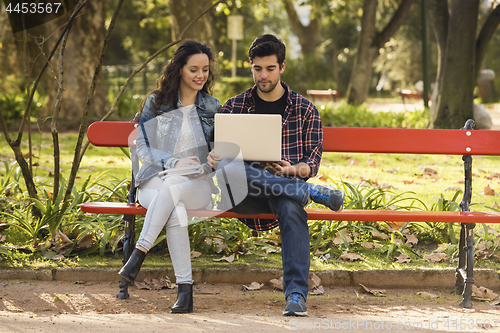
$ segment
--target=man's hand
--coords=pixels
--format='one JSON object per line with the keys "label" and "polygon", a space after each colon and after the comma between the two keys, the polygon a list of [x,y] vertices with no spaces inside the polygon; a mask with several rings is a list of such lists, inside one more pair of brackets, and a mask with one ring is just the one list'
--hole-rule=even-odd
{"label": "man's hand", "polygon": [[289,161],[282,160],[281,163],[266,163],[261,166],[266,170],[276,175],[285,176],[296,176],[300,177],[305,178],[309,176],[311,171],[310,167],[306,163],[302,162],[292,165]]}
{"label": "man's hand", "polygon": [[208,156],[207,159],[208,165],[214,169],[214,170],[217,169],[218,164],[220,160],[220,157],[216,154],[215,153],[213,149],[212,151],[210,151]]}

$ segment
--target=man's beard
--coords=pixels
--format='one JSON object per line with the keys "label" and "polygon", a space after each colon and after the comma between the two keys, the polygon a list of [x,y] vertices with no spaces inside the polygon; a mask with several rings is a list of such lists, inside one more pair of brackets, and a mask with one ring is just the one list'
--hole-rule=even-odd
{"label": "man's beard", "polygon": [[277,85],[279,81],[274,82],[270,81],[265,81],[268,83],[268,87],[267,88],[263,88],[260,81],[259,81],[257,85],[258,89],[262,92],[264,93],[268,93],[274,90],[274,89]]}

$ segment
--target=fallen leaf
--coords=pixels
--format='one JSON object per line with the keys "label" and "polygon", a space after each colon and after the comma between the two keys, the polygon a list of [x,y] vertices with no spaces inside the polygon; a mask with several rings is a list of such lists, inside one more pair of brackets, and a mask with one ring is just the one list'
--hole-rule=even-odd
{"label": "fallen leaf", "polygon": [[371,159],[368,159],[367,162],[367,166],[370,167],[377,167],[377,163]]}
{"label": "fallen leaf", "polygon": [[220,253],[223,251],[227,250],[228,248],[227,244],[226,244],[221,240],[217,238],[216,237],[213,241],[216,247],[215,252],[219,254]]}
{"label": "fallen leaf", "polygon": [[417,292],[416,294],[419,296],[426,298],[437,298],[440,296],[426,292]]}
{"label": "fallen leaf", "polygon": [[479,288],[474,285],[472,285],[472,297],[476,299],[476,300],[485,301],[491,301],[496,299],[500,296],[499,295],[495,293],[490,289],[480,286]]}
{"label": "fallen leaf", "polygon": [[391,173],[397,173],[398,172],[397,169],[393,168],[389,170],[385,170],[386,172]]}
{"label": "fallen leaf", "polygon": [[250,291],[259,290],[265,285],[257,282],[252,282],[251,284],[247,286],[248,285],[243,285],[243,289],[246,290]]}
{"label": "fallen leaf", "polygon": [[349,164],[352,166],[352,165],[356,165],[355,166],[359,165],[360,161],[357,159],[351,159]]}
{"label": "fallen leaf", "polygon": [[232,254],[232,255],[228,257],[224,256],[222,258],[218,259],[213,259],[213,261],[219,262],[223,260],[224,260],[230,263],[234,261],[234,254]]}
{"label": "fallen leaf", "polygon": [[58,260],[63,259],[65,258],[63,254],[59,253],[59,254],[55,255],[49,259],[53,260]]}
{"label": "fallen leaf", "polygon": [[319,287],[321,284],[321,279],[314,273],[313,273],[310,279],[312,281],[313,287]]}
{"label": "fallen leaf", "polygon": [[154,290],[169,289],[173,289],[173,285],[168,276],[162,277],[159,279],[152,279],[152,278],[148,276],[141,282],[139,282],[135,281],[134,284],[137,288],[147,290]]}
{"label": "fallen leaf", "polygon": [[[352,238],[351,238],[348,230],[344,229],[343,229],[336,233],[336,238],[332,241],[337,245],[344,244],[344,238],[347,243],[351,243],[352,242]],[[341,232],[342,234],[342,235],[340,234]],[[343,234],[343,238],[342,236]]]}
{"label": "fallen leaf", "polygon": [[317,286],[319,287],[314,287],[312,291],[309,291],[309,294],[313,295],[317,295],[324,294],[325,290],[324,290],[323,286]]}
{"label": "fallen leaf", "polygon": [[450,187],[445,188],[444,191],[461,191],[463,190],[459,187],[454,186],[450,186]]}
{"label": "fallen leaf", "polygon": [[273,287],[280,290],[283,290],[283,277],[278,278],[280,279],[271,279],[270,282]]}
{"label": "fallen leaf", "polygon": [[408,256],[404,254],[400,254],[399,256],[394,258],[395,259],[397,263],[409,263],[411,260]]}
{"label": "fallen leaf", "polygon": [[484,189],[484,195],[493,195],[497,194],[495,193],[494,189],[490,188],[490,187],[488,184]]}
{"label": "fallen leaf", "polygon": [[496,201],[492,206],[492,208],[498,209],[499,207],[499,206]]}
{"label": "fallen leaf", "polygon": [[196,258],[201,256],[201,253],[197,251],[193,250],[192,252],[191,250],[191,258]]}
{"label": "fallen leaf", "polygon": [[319,174],[316,178],[322,181],[325,181],[325,183],[328,179],[328,177],[322,174],[320,176]]}
{"label": "fallen leaf", "polygon": [[406,185],[413,184],[414,182],[414,180],[409,181],[407,180],[403,180],[403,183]]}
{"label": "fallen leaf", "polygon": [[387,295],[387,294],[386,290],[384,290],[370,289],[366,287],[362,284],[359,284],[366,293],[370,293],[377,297],[386,297]]}
{"label": "fallen leaf", "polygon": [[317,249],[314,255],[321,255],[325,252],[323,252],[318,249]]}
{"label": "fallen leaf", "polygon": [[496,173],[492,173],[492,174],[485,176],[485,178],[491,180],[495,178],[500,178],[500,174]]}
{"label": "fallen leaf", "polygon": [[379,187],[381,189],[397,189],[394,186],[384,182],[385,183],[380,184]]}
{"label": "fallen leaf", "polygon": [[350,261],[363,260],[363,258],[357,254],[353,253],[350,253],[344,252],[339,258],[346,261],[348,260]]}
{"label": "fallen leaf", "polygon": [[418,238],[414,235],[405,235],[405,236],[407,240],[406,245],[411,246],[416,245],[418,242]]}
{"label": "fallen leaf", "polygon": [[388,239],[388,236],[387,235],[382,233],[378,231],[371,231],[371,233],[373,237],[373,238],[377,239],[382,240]]}
{"label": "fallen leaf", "polygon": [[[490,234],[494,235],[498,234],[498,231],[495,229],[489,226],[487,226],[487,230],[488,234]],[[485,234],[485,230],[484,228],[480,228],[482,229],[478,230],[477,234]],[[1,242],[1,238],[0,236],[0,240]]]}
{"label": "fallen leaf", "polygon": [[438,262],[445,261],[447,256],[445,253],[433,253],[431,254],[423,255],[424,259],[429,260],[434,262]]}
{"label": "fallen leaf", "polygon": [[91,247],[93,242],[93,235],[90,233],[82,237],[77,243],[77,247],[80,249],[85,249]]}
{"label": "fallen leaf", "polygon": [[383,247],[383,245],[381,244],[376,243],[372,242],[361,242],[361,245],[366,248],[369,249],[371,249],[375,247]]}
{"label": "fallen leaf", "polygon": [[387,225],[388,223],[390,227],[395,230],[399,230],[405,227],[409,222],[390,221],[389,221],[387,221]]}
{"label": "fallen leaf", "polygon": [[431,176],[437,175],[437,171],[431,168],[427,167],[425,168],[424,169],[424,174]]}
{"label": "fallen leaf", "polygon": [[438,248],[434,251],[437,253],[441,253],[447,250],[448,248],[451,244],[449,243],[441,243],[443,244],[438,244]]}

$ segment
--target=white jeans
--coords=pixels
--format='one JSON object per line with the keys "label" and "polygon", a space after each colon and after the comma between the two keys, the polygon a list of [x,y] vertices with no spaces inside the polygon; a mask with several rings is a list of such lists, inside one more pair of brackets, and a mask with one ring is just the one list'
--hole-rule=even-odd
{"label": "white jeans", "polygon": [[166,225],[167,243],[173,265],[177,283],[192,284],[192,277],[189,238],[187,226],[188,222],[186,209],[200,209],[208,206],[211,201],[211,187],[207,181],[199,179],[191,179],[185,176],[168,176],[163,180],[159,177],[154,177],[139,187],[138,196],[140,204],[148,209],[145,218],[144,224],[136,246],[140,246],[149,251],[162,230]]}

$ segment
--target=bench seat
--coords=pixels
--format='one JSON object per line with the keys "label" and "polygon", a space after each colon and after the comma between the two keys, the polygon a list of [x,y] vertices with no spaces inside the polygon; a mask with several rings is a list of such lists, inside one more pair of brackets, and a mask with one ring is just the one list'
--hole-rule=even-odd
{"label": "bench seat", "polygon": [[[453,223],[457,222],[468,223],[500,223],[500,213],[492,212],[473,212],[451,211],[417,211],[395,210],[344,210],[340,213],[331,211],[327,209],[315,208],[306,209],[308,216],[308,220],[329,220],[352,221],[387,221],[410,222],[434,222]],[[145,215],[146,209],[138,204],[134,204],[111,202],[89,202],[81,205],[81,210],[90,213]],[[188,215],[195,217],[203,217],[212,216],[230,218],[238,218],[243,216],[230,211],[212,210],[188,210]],[[245,218],[260,218],[262,219],[275,218],[274,214],[270,213],[262,213],[264,214],[244,215]]]}

